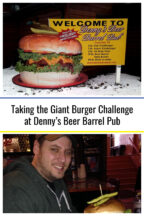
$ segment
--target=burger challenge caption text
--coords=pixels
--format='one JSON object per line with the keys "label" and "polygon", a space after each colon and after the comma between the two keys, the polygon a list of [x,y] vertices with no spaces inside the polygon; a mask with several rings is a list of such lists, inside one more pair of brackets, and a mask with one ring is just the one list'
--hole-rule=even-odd
{"label": "burger challenge caption text", "polygon": [[[63,107],[56,105],[52,105],[48,107],[44,107],[41,105],[39,105],[35,107],[31,107],[19,105],[20,106],[12,105],[11,104],[11,108],[12,114],[28,114],[32,117],[26,118],[24,120],[24,125],[49,125],[53,126],[58,125],[81,125],[79,124],[86,125],[120,125],[121,121],[118,117],[118,115],[123,115],[128,116],[134,112],[133,108],[131,107],[119,107],[115,105],[109,106],[104,105],[100,105],[96,107],[79,107],[75,105],[68,106],[63,106]],[[43,118],[43,114],[47,114],[51,118]],[[112,114],[116,114],[117,116],[111,117]],[[62,114],[68,114],[67,116]],[[91,118],[87,117],[89,116],[93,117]],[[104,116],[104,115],[108,115],[109,116]],[[37,116],[39,115],[40,117]]]}

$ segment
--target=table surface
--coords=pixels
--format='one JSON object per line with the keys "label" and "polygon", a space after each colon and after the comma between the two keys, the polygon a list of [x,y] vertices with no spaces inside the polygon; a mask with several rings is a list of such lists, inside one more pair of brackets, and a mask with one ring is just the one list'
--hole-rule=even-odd
{"label": "table surface", "polygon": [[132,95],[140,95],[141,93],[141,84],[140,79],[139,77],[126,74],[121,74],[121,84],[119,85],[115,85],[115,73],[104,75],[100,75],[90,79],[84,83],[76,86],[71,87],[67,87],[56,89],[38,89],[19,86],[15,84],[12,82],[12,78],[17,75],[19,73],[15,71],[14,67],[10,67],[3,70],[3,95],[6,96],[12,96],[25,97],[29,96],[36,97],[42,96],[51,97],[95,97],[103,95],[104,96],[113,96],[122,95],[120,96],[127,95],[125,96]]}
{"label": "table surface", "polygon": [[95,191],[100,191],[100,184],[102,189],[102,190],[106,190],[108,189],[107,184],[106,182],[98,180],[97,178],[91,177],[92,178],[81,179],[70,181],[71,180],[66,180],[66,182],[69,192],[80,192]]}

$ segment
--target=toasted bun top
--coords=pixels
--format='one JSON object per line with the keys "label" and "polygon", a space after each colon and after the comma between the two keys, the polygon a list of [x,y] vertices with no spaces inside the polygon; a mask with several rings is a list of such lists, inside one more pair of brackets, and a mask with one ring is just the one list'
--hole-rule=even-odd
{"label": "toasted bun top", "polygon": [[110,199],[110,200],[103,204],[99,206],[96,206],[96,208],[93,204],[87,205],[89,206],[85,208],[84,213],[108,213],[110,212],[113,213],[111,212],[116,213],[123,213],[125,210],[125,208],[123,204],[119,201],[115,199]]}
{"label": "toasted bun top", "polygon": [[69,40],[64,40],[64,41],[59,39],[58,35],[38,34],[29,34],[31,35],[24,36],[19,42],[19,48],[23,49],[25,51],[38,52],[57,53],[76,54],[80,54],[82,49],[81,45],[79,41],[75,39]]}

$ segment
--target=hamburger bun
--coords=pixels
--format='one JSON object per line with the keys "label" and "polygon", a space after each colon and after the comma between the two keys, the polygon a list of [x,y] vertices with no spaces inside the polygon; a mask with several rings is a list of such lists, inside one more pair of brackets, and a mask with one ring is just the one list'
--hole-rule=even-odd
{"label": "hamburger bun", "polygon": [[113,199],[111,199],[104,203],[98,206],[94,206],[93,204],[88,205],[84,210],[84,213],[124,213],[126,209],[125,208],[123,204],[118,200],[111,198]]}
{"label": "hamburger bun", "polygon": [[19,42],[19,48],[20,48],[25,51],[33,52],[37,52],[56,53],[63,53],[75,55],[81,53],[82,49],[81,45],[79,41],[74,39],[72,40],[60,40],[59,36],[58,35],[40,34],[29,34],[31,35],[24,36]]}
{"label": "hamburger bun", "polygon": [[68,72],[46,72],[38,73],[25,71],[20,73],[20,78],[22,81],[23,82],[27,84],[39,86],[56,86],[69,84],[74,82],[79,76],[79,74],[72,74]]}

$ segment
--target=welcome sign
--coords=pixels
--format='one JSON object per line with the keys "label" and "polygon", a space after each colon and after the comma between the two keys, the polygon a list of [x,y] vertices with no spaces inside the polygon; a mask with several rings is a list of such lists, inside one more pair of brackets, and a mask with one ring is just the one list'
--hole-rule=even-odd
{"label": "welcome sign", "polygon": [[125,63],[126,44],[127,32],[127,27],[128,19],[114,19],[109,19],[48,19],[49,26],[59,32],[59,36],[61,40],[67,40],[74,39],[79,40],[82,46],[82,55],[83,57],[81,63],[86,66],[103,65],[124,65]]}

